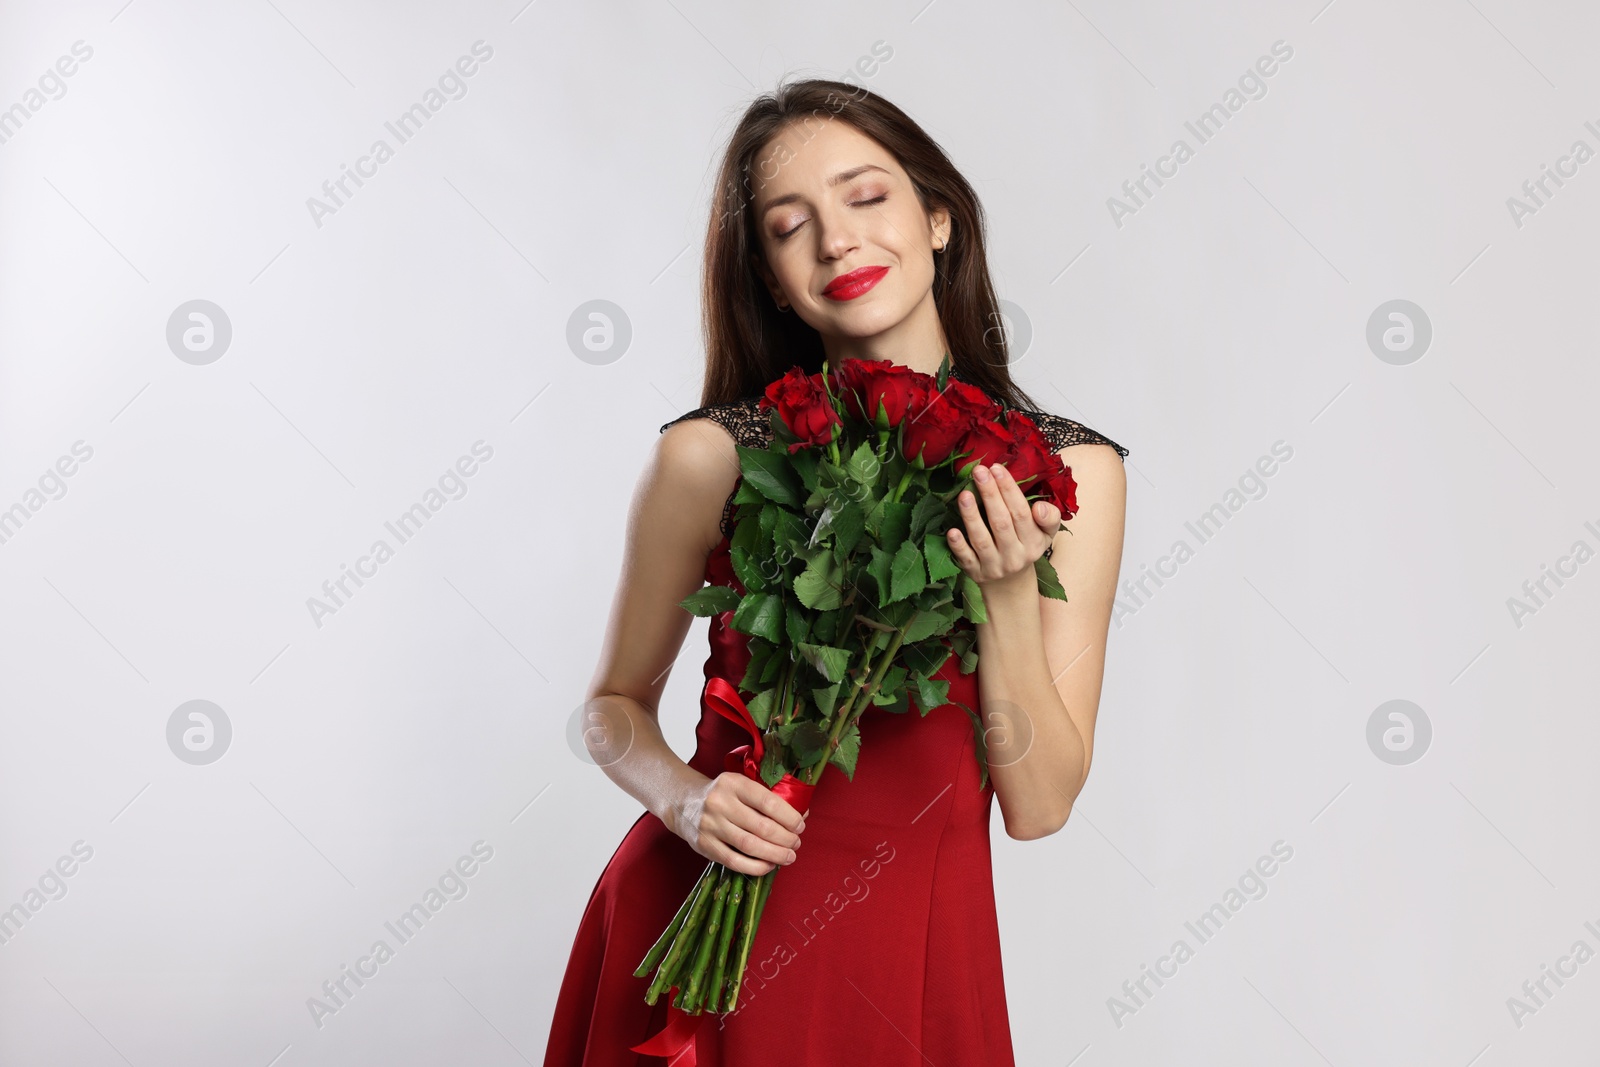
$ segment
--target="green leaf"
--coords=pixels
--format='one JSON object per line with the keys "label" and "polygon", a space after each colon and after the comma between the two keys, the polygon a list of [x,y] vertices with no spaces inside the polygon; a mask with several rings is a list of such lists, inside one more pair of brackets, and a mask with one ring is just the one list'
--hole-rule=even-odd
{"label": "green leaf", "polygon": [[767,592],[768,578],[755,563],[751,553],[742,548],[730,548],[730,560],[735,576],[747,592]]}
{"label": "green leaf", "polygon": [[923,546],[924,554],[927,562],[929,582],[938,582],[962,573],[952,554],[944,537],[935,533],[929,533],[924,537]]}
{"label": "green leaf", "polygon": [[783,601],[781,597],[773,594],[751,594],[742,599],[734,614],[731,625],[734,630],[770,641],[777,645],[783,641],[784,616]]}
{"label": "green leaf", "polygon": [[734,589],[724,586],[708,585],[680,601],[680,606],[693,615],[700,617],[714,616],[739,607],[741,596]]}
{"label": "green leaf", "polygon": [[745,692],[756,692],[761,686],[761,676],[767,665],[773,659],[774,645],[761,639],[752,637],[746,642],[751,654],[745,674],[737,687]]}
{"label": "green leaf", "polygon": [[1058,573],[1049,559],[1042,557],[1035,560],[1034,567],[1037,575],[1039,591],[1043,596],[1064,601],[1068,599],[1059,578]]}
{"label": "green leaf", "polygon": [[904,667],[899,665],[893,665],[886,671],[878,689],[871,700],[875,704],[884,706],[896,703],[898,698],[904,695],[905,685],[908,673]]}
{"label": "green leaf", "polygon": [[964,615],[975,625],[987,622],[986,610],[980,586],[969,575],[963,574],[960,580],[960,586],[964,607]]}
{"label": "green leaf", "polygon": [[871,551],[871,561],[865,568],[866,573],[874,579],[878,590],[877,603],[881,605],[889,601],[890,580],[893,557],[877,546],[872,546]]}
{"label": "green leaf", "polygon": [[835,640],[844,612],[843,608],[818,613],[813,616],[810,636],[818,643],[831,643]]}
{"label": "green leaf", "polygon": [[830,756],[828,760],[846,774],[848,779],[852,781],[860,750],[860,735],[858,722],[850,722],[838,739],[837,746]]}
{"label": "green leaf", "polygon": [[892,560],[891,575],[891,601],[898,601],[920,592],[927,586],[927,576],[924,568],[923,557],[914,542],[905,541],[900,546]]}
{"label": "green leaf", "polygon": [[876,480],[882,468],[871,443],[863,442],[848,459],[845,466],[845,472],[853,480],[862,485],[872,485]]}
{"label": "green leaf", "polygon": [[878,543],[886,547],[899,545],[909,538],[912,504],[904,501],[893,502],[885,501],[882,506],[882,515],[877,534]]}
{"label": "green leaf", "polygon": [[774,710],[777,696],[777,690],[768,689],[760,692],[748,702],[747,707],[753,719],[760,728],[765,730],[769,723]]}
{"label": "green leaf", "polygon": [[781,508],[774,507],[773,512],[771,536],[774,552],[783,549],[795,555],[809,543],[810,535],[805,520],[797,513]]}
{"label": "green leaf", "polygon": [[783,753],[778,745],[767,745],[760,767],[760,772],[762,780],[769,788],[774,787],[788,770],[783,761]]}
{"label": "green leaf", "polygon": [[738,487],[735,492],[733,499],[734,505],[753,504],[762,504],[766,502],[766,498],[752,485],[746,480],[741,478]]}
{"label": "green leaf", "polygon": [[830,525],[834,539],[835,556],[842,562],[858,544],[865,530],[865,515],[859,503],[852,501],[843,505],[832,517]]}
{"label": "green leaf", "polygon": [[776,503],[795,508],[802,506],[799,478],[786,457],[764,449],[757,449],[742,445],[736,446],[744,479],[768,499]]}
{"label": "green leaf", "polygon": [[786,723],[778,729],[779,739],[792,750],[800,767],[809,767],[822,761],[828,737],[817,723],[807,720]]}
{"label": "green leaf", "polygon": [[797,644],[797,650],[801,656],[817,670],[827,682],[834,683],[842,680],[849,668],[850,653],[845,649],[805,643]]}
{"label": "green leaf", "polygon": [[819,459],[820,453],[815,449],[808,448],[795,452],[788,457],[788,461],[800,478],[802,484],[807,492],[815,492],[818,487]]}
{"label": "green leaf", "polygon": [[838,582],[839,564],[830,554],[823,553],[812,559],[805,570],[794,580],[794,590],[802,604],[815,611],[824,611],[837,608],[844,602]]}
{"label": "green leaf", "polygon": [[790,644],[797,645],[806,640],[808,633],[808,621],[806,613],[802,611],[798,605],[792,601],[786,601],[786,631]]}
{"label": "green leaf", "polygon": [[811,690],[813,701],[819,713],[826,718],[830,716],[836,711],[842,683],[836,683],[824,688],[815,688]]}
{"label": "green leaf", "polygon": [[928,712],[947,703],[949,682],[945,680],[933,680],[920,676],[914,676],[917,692],[916,701],[922,715],[926,716]]}
{"label": "green leaf", "polygon": [[881,694],[873,699],[873,704],[880,707],[886,712],[896,714],[904,714],[910,710],[909,690],[902,687],[890,695],[886,696]]}
{"label": "green leaf", "polygon": [[920,538],[935,526],[946,528],[955,523],[943,521],[951,510],[948,503],[932,492],[924,492],[914,501],[910,522],[910,537]]}
{"label": "green leaf", "polygon": [[953,605],[945,605],[939,608],[926,610],[919,610],[906,627],[904,641],[913,644],[934,636],[947,633],[959,615]]}
{"label": "green leaf", "polygon": [[904,643],[899,656],[911,672],[928,678],[938,672],[951,655],[951,647],[944,642],[937,640],[926,640],[920,643]]}

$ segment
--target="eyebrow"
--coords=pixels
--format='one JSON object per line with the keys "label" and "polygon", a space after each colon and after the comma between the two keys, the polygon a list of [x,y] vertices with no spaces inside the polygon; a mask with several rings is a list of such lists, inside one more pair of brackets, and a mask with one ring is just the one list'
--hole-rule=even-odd
{"label": "eyebrow", "polygon": [[[825,184],[829,187],[835,187],[850,181],[861,174],[873,170],[879,171],[887,175],[891,173],[884,168],[873,164],[863,164],[841,172],[828,179]],[[774,199],[762,208],[760,215],[764,215],[773,208],[803,199],[801,193],[792,193]]]}

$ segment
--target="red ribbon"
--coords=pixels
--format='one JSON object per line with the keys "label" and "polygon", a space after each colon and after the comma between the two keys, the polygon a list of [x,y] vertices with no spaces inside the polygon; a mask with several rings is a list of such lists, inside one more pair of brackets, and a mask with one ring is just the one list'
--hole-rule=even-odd
{"label": "red ribbon", "polygon": [[[743,728],[751,737],[751,743],[734,748],[725,758],[725,770],[740,772],[761,783],[760,766],[764,753],[763,736],[736,687],[721,677],[712,677],[707,680],[702,696],[702,705]],[[697,1067],[696,1032],[707,1015],[687,1013],[669,1002],[678,993],[675,985],[668,993],[668,1021],[662,1030],[629,1050],[642,1054],[667,1057],[669,1067]],[[815,788],[787,773],[770,789],[803,815],[808,811]]]}

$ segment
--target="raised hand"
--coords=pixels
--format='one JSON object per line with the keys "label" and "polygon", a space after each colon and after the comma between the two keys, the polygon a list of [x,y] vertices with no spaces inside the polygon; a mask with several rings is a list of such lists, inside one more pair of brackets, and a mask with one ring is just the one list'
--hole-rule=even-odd
{"label": "raised hand", "polygon": [[978,465],[971,471],[975,487],[982,498],[982,514],[972,490],[962,490],[957,503],[966,531],[952,527],[946,536],[953,557],[966,574],[981,585],[1025,580],[1034,582],[1034,562],[1044,554],[1060,527],[1061,517],[1058,507],[1044,501],[1036,501],[1030,506],[1019,486],[1001,463],[988,466]]}

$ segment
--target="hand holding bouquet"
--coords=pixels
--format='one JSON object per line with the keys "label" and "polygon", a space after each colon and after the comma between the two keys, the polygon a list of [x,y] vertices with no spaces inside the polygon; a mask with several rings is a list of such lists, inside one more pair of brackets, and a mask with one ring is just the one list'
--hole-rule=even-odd
{"label": "hand holding bouquet", "polygon": [[[1002,463],[1028,498],[1047,500],[1068,519],[1077,509],[1073,476],[1028,416],[997,404],[977,387],[950,378],[948,356],[935,377],[884,361],[845,360],[835,371],[808,376],[797,367],[768,387],[760,407],[772,411],[773,440],[767,449],[738,446],[741,474],[729,554],[737,587],[706,586],[683,601],[684,608],[702,617],[730,612],[729,627],[748,635],[749,666],[742,680],[709,679],[706,701],[751,733],[752,743],[729,754],[728,766],[762,782],[804,811],[812,790],[830,763],[852,779],[861,745],[859,720],[869,705],[900,714],[915,706],[922,715],[947,703],[949,682],[935,677],[953,655],[965,674],[977,667],[976,635],[970,625],[987,621],[981,588],[952,557],[944,532],[960,523],[956,501],[975,465]],[[777,869],[760,876],[740,874],[712,861],[635,972],[640,978],[656,971],[645,1000],[676,989],[672,1004],[686,1013],[733,1011],[763,907]],[[1066,599],[1053,567],[1042,557],[1034,565],[1043,596]],[[988,784],[983,728],[969,707],[982,779]]]}

